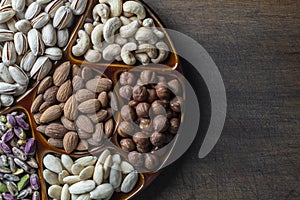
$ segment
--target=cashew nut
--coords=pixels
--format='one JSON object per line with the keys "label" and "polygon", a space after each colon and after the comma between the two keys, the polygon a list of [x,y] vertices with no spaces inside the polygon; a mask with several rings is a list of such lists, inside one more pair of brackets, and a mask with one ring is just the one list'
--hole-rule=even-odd
{"label": "cashew nut", "polygon": [[92,13],[93,17],[93,18],[95,21],[99,21],[101,17],[101,19],[102,23],[106,23],[106,22],[108,19],[110,14],[110,10],[108,6],[105,4],[97,4],[94,8]]}
{"label": "cashew nut", "polygon": [[90,49],[85,53],[84,57],[86,61],[95,63],[100,61],[101,59],[101,53],[96,50]]}
{"label": "cashew nut", "polygon": [[135,39],[138,41],[144,41],[151,44],[155,44],[158,40],[157,36],[155,35],[151,29],[152,28],[140,27],[137,31],[135,35]]}
{"label": "cashew nut", "polygon": [[151,27],[153,32],[154,32],[155,35],[160,39],[161,39],[165,37],[165,33],[164,35],[163,31],[158,30],[158,28],[156,27],[152,18],[148,18],[144,19],[142,23],[144,27]]}
{"label": "cashew nut", "polygon": [[103,36],[106,42],[111,43],[115,42],[114,41],[114,35],[116,31],[120,28],[121,24],[121,20],[117,17],[112,17],[114,18],[110,18],[105,24],[103,30]]}
{"label": "cashew nut", "polygon": [[136,50],[137,48],[137,47],[136,43],[128,43],[124,45],[121,50],[121,57],[124,63],[128,65],[134,65],[136,63],[136,59],[132,52]]}
{"label": "cashew nut", "polygon": [[142,25],[142,21],[139,19],[137,18],[139,17],[133,16],[129,18],[132,22],[133,21],[137,20],[138,21],[140,25]]}
{"label": "cashew nut", "polygon": [[122,16],[120,16],[120,19],[122,23],[122,25],[127,25],[132,22],[131,21],[129,18]]}
{"label": "cashew nut", "polygon": [[103,54],[104,61],[105,60],[110,61],[114,59],[116,56],[120,55],[121,51],[121,46],[117,44],[111,44],[109,45],[104,49],[102,54]]}
{"label": "cashew nut", "polygon": [[116,35],[115,39],[115,43],[120,45],[121,46],[122,46],[128,42],[128,40],[120,36],[120,34],[119,34],[117,35]]}
{"label": "cashew nut", "polygon": [[109,4],[110,8],[111,16],[114,17],[120,16],[122,12],[122,0],[99,0],[100,3],[105,3]]}
{"label": "cashew nut", "polygon": [[84,55],[89,48],[90,46],[90,39],[88,34],[83,30],[79,30],[78,33],[78,37],[79,39],[77,41],[77,45],[73,46],[72,48],[72,52],[74,56],[80,56]]}
{"label": "cashew nut", "polygon": [[140,53],[135,55],[137,60],[139,60],[142,64],[143,65],[148,65],[150,61],[150,60],[149,56],[145,53]]}
{"label": "cashew nut", "polygon": [[161,41],[159,42],[155,45],[159,52],[159,54],[157,58],[153,59],[151,59],[152,62],[156,64],[161,62],[165,60],[168,57],[169,53],[169,49],[168,45],[164,42]]}
{"label": "cashew nut", "polygon": [[135,14],[138,18],[139,19],[141,20],[145,18],[146,16],[146,12],[144,7],[141,3],[134,1],[126,1],[123,5],[123,11],[126,13],[131,13]]}
{"label": "cashew nut", "polygon": [[138,54],[143,53],[147,53],[145,54],[151,58],[156,58],[157,56],[157,52],[156,48],[153,45],[149,44],[141,44],[137,47],[139,48],[134,52]]}
{"label": "cashew nut", "polygon": [[94,27],[92,23],[85,23],[84,25],[84,29],[87,34],[90,35],[91,35],[92,31],[93,31]]}
{"label": "cashew nut", "polygon": [[134,35],[138,29],[140,25],[138,21],[136,20],[134,21],[133,21],[129,24],[121,27],[119,31],[119,32],[121,36],[121,37],[126,38],[128,38]]}
{"label": "cashew nut", "polygon": [[94,47],[99,48],[102,46],[102,38],[104,26],[103,24],[100,24],[96,26],[91,33],[91,40]]}

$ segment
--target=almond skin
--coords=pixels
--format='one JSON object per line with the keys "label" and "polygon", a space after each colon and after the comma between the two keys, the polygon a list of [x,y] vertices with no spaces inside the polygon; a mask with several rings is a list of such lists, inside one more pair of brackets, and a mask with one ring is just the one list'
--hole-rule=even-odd
{"label": "almond skin", "polygon": [[43,99],[43,95],[41,94],[37,96],[33,102],[31,107],[31,111],[32,113],[36,113],[38,112],[40,107],[44,101]]}
{"label": "almond skin", "polygon": [[71,65],[69,61],[63,63],[59,66],[58,66],[54,72],[53,77],[53,81],[54,85],[59,86],[61,86],[67,79],[69,75],[70,71]]}
{"label": "almond skin", "polygon": [[76,124],[77,128],[78,128],[85,132],[89,133],[93,133],[94,131],[94,126],[91,121],[88,117],[84,115],[80,115],[76,120]]}
{"label": "almond skin", "polygon": [[41,115],[40,120],[41,123],[48,123],[57,119],[61,117],[62,113],[62,109],[57,105],[53,105],[55,106],[52,106],[45,110],[45,112]]}
{"label": "almond skin", "polygon": [[104,78],[99,78],[99,77],[88,81],[86,84],[86,88],[93,92],[98,93],[100,93],[104,91],[109,91],[112,87],[112,81],[110,79]]}
{"label": "almond skin", "polygon": [[66,152],[67,153],[69,154],[70,153],[76,149],[78,142],[79,141],[78,134],[74,132],[68,132],[64,137],[63,142],[63,146]]}
{"label": "almond skin", "polygon": [[51,87],[45,91],[44,96],[43,94],[44,101],[54,104],[56,101],[56,96],[59,89],[57,86],[53,86]]}
{"label": "almond skin", "polygon": [[63,139],[66,133],[67,133],[67,129],[62,125],[58,123],[52,123],[50,124],[46,127],[45,134],[49,137],[56,139]]}
{"label": "almond skin", "polygon": [[49,88],[53,85],[53,78],[51,76],[47,76],[49,77],[44,78],[41,82],[38,87],[37,94],[41,94],[43,93]]}
{"label": "almond skin", "polygon": [[56,98],[59,102],[66,102],[70,96],[71,96],[73,92],[72,88],[72,84],[70,80],[67,81],[60,86],[57,93]]}
{"label": "almond skin", "polygon": [[59,148],[63,148],[63,141],[64,140],[60,139],[49,138],[48,141],[49,144],[55,147]]}
{"label": "almond skin", "polygon": [[73,90],[76,91],[80,90],[80,89],[84,88],[85,84],[84,85],[84,81],[80,76],[76,75],[77,76],[74,76],[72,80]]}
{"label": "almond skin", "polygon": [[88,100],[79,104],[78,109],[81,112],[86,114],[95,113],[100,109],[101,105],[99,100],[95,99],[91,99],[89,100]]}
{"label": "almond skin", "polygon": [[94,93],[91,91],[87,89],[81,89],[77,91],[75,96],[77,101],[79,102],[83,102],[88,100],[93,99],[96,97],[95,93]]}
{"label": "almond skin", "polygon": [[104,119],[106,119],[108,113],[107,110],[101,109],[100,111],[94,114],[90,114],[89,117],[92,121],[94,123],[98,123],[104,121]]}
{"label": "almond skin", "polygon": [[64,107],[64,115],[67,119],[71,120],[74,120],[76,118],[77,114],[77,103],[74,95],[70,97],[67,101]]}

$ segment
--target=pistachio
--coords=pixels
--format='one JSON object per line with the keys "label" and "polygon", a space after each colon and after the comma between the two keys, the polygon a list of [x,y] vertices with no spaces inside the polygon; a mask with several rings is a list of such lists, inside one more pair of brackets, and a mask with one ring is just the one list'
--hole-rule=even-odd
{"label": "pistachio", "polygon": [[45,48],[44,42],[43,42],[41,34],[37,29],[33,29],[28,32],[28,43],[31,50],[34,54],[36,56],[44,54]]}
{"label": "pistachio", "polygon": [[12,42],[6,42],[4,45],[2,53],[2,60],[4,64],[8,66],[13,65],[14,65],[17,59],[17,55],[14,43]]}
{"label": "pistachio", "polygon": [[41,9],[42,8],[40,4],[36,2],[34,2],[30,4],[27,9],[25,13],[25,19],[30,20],[37,16],[40,13]]}
{"label": "pistachio", "polygon": [[28,48],[28,43],[27,38],[25,34],[21,32],[17,32],[16,34],[15,32],[14,38],[14,42],[16,51],[18,55],[22,55],[26,53]]}
{"label": "pistachio", "polygon": [[53,22],[53,26],[59,30],[61,30],[67,27],[72,22],[73,16],[72,10],[69,7],[65,6],[60,6],[62,7],[58,8],[54,16]]}
{"label": "pistachio", "polygon": [[40,14],[33,19],[32,19],[31,23],[33,28],[38,29],[42,28],[43,27],[49,22],[50,18],[49,14],[45,12],[44,12]]}

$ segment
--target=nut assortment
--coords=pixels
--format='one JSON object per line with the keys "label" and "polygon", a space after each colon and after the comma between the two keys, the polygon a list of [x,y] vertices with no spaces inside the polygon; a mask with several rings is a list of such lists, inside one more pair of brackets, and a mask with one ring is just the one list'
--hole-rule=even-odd
{"label": "nut assortment", "polygon": [[99,0],[99,3],[94,6],[92,12],[92,17],[87,19],[82,29],[78,33],[77,45],[76,43],[72,48],[72,54],[77,57],[83,56],[86,61],[96,63],[101,61],[102,59],[108,61],[122,61],[127,65],[135,65],[138,60],[140,64],[146,65],[150,63],[160,63],[166,60],[169,55],[169,48],[164,40],[165,36],[164,32],[158,29],[151,17],[146,18],[146,10],[142,4],[136,1],[108,0]]}
{"label": "nut assortment", "polygon": [[9,107],[14,103],[14,97],[24,94],[28,88],[30,79],[42,80],[52,69],[52,61],[56,61],[61,59],[63,54],[61,48],[65,46],[69,40],[69,32],[68,27],[72,26],[74,15],[81,15],[85,10],[88,2],[84,0],[75,0],[71,3],[60,0],[51,1],[41,0],[34,1],[16,0],[1,0],[0,3],[0,106]]}
{"label": "nut assortment", "polygon": [[[169,53],[172,46],[165,32],[157,28],[160,24],[140,1],[104,0],[0,0],[0,110],[0,189],[0,199],[12,200],[17,199],[30,199],[34,200],[45,199],[69,200],[76,199],[113,199],[137,193],[149,177],[141,173],[158,171],[167,154],[157,152],[170,142],[177,133],[180,125],[183,98],[181,85],[177,79],[147,69],[141,73],[128,71],[130,65],[144,65],[162,63],[173,59]],[[120,68],[110,66],[105,70],[95,64],[107,61],[119,61]],[[11,107],[17,99],[19,105],[11,109],[2,107]],[[85,19],[78,20],[80,16],[86,14]],[[101,150],[99,157],[94,157],[91,153],[98,155]],[[25,110],[30,111],[28,117]]]}
{"label": "nut assortment", "polygon": [[122,106],[120,113],[123,120],[118,126],[117,131],[121,138],[120,145],[122,149],[129,152],[134,151],[141,153],[146,153],[160,149],[170,142],[177,133],[181,122],[181,111],[183,103],[183,99],[181,96],[181,83],[175,78],[163,76],[159,76],[155,71],[145,70],[138,74],[134,74],[133,72],[124,72],[120,75],[119,82],[121,86],[119,90],[119,95],[128,102],[127,104]]}
{"label": "nut assortment", "polygon": [[138,181],[139,175],[134,169],[132,165],[127,162],[122,160],[121,156],[117,154],[112,155],[109,150],[104,150],[98,158],[93,156],[87,156],[79,158],[74,161],[70,156],[63,154],[60,158],[48,153],[43,159],[43,163],[46,169],[44,169],[43,174],[44,179],[49,184],[48,191],[48,197],[55,199],[110,199],[115,192],[129,193],[133,190]]}
{"label": "nut assortment", "polygon": [[99,147],[103,142],[103,138],[110,138],[114,129],[114,121],[112,118],[112,110],[110,104],[113,95],[111,91],[112,87],[112,80],[103,77],[92,69],[86,67],[78,71],[79,67],[75,65],[71,66],[70,62],[65,62],[56,68],[52,76],[49,76],[43,79],[37,90],[37,95],[31,107],[31,112],[35,115],[35,120],[38,125],[37,130],[45,135],[48,139],[48,143],[58,148],[63,148],[67,154],[76,151],[86,151],[95,147]]}
{"label": "nut assortment", "polygon": [[0,132],[1,136],[0,143],[0,191],[0,197],[7,199],[22,199],[31,198],[34,200],[40,199],[40,181],[37,173],[38,165],[35,158],[36,154],[36,142],[34,138],[30,138],[29,130],[30,126],[27,121],[26,113],[17,111],[8,114],[0,116]]}

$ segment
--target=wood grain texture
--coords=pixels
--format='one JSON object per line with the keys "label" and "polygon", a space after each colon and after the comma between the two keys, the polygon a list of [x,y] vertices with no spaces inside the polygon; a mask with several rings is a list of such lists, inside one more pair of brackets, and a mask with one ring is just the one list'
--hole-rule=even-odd
{"label": "wood grain texture", "polygon": [[189,35],[205,47],[219,68],[224,80],[227,92],[228,102],[228,113],[223,133],[215,149],[203,160],[196,158],[202,141],[200,135],[195,141],[189,150],[179,161],[167,168],[157,180],[146,190],[136,198],[141,200],[166,199],[178,200],[195,199],[300,199],[300,35],[300,0],[266,0],[262,1],[258,0],[208,0],[204,1],[196,0],[185,1],[179,0],[144,0],[156,12],[167,27]]}

